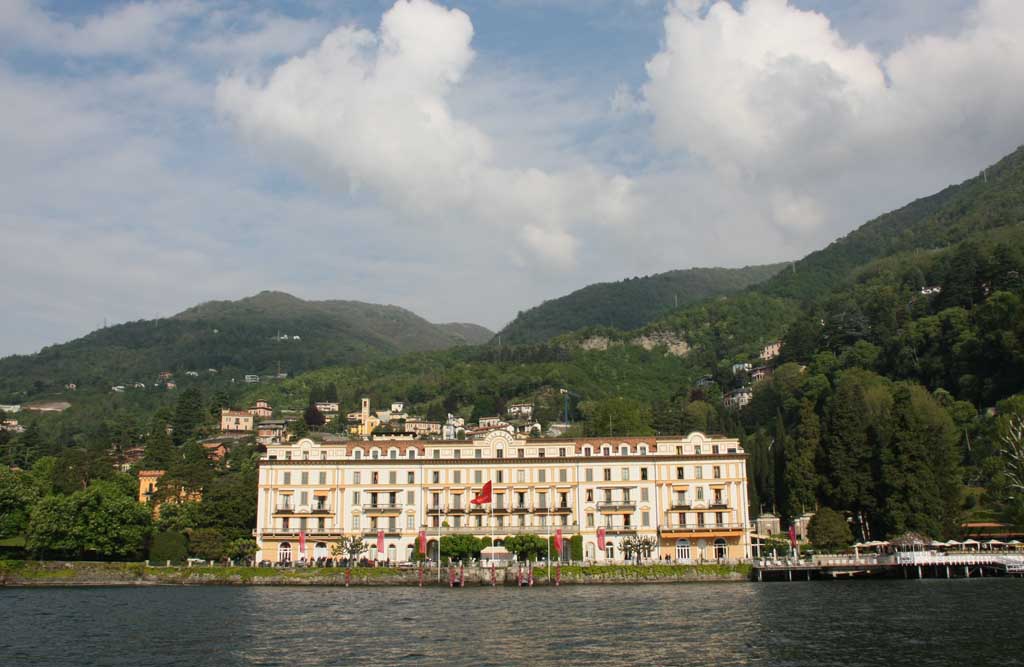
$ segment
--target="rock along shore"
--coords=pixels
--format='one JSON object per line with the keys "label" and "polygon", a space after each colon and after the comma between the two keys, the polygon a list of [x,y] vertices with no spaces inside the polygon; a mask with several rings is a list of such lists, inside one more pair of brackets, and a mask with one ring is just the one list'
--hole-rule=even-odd
{"label": "rock along shore", "polygon": [[[139,563],[67,562],[56,561],[0,561],[0,586],[122,586],[195,585],[346,586],[346,568],[295,568],[291,569],[240,567],[154,567]],[[624,565],[562,566],[561,585],[598,584],[612,585],[699,582],[750,581],[750,565],[695,564],[691,565]],[[419,586],[420,577],[418,569],[381,568],[351,568],[349,583],[353,586]],[[465,587],[490,586],[491,568],[465,567]],[[496,585],[513,586],[518,585],[519,569],[515,567],[495,569]],[[548,585],[546,567],[534,566],[534,585]],[[423,586],[437,586],[437,570],[424,568]],[[451,572],[442,565],[440,586],[449,587]],[[459,566],[453,566],[454,575],[458,586]],[[557,570],[552,568],[552,584]]]}

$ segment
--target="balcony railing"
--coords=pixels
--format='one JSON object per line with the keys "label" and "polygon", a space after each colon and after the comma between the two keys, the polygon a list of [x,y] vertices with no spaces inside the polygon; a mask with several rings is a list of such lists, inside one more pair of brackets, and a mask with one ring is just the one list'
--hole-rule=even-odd
{"label": "balcony railing", "polygon": [[377,504],[364,504],[362,507],[364,513],[373,514],[396,513],[401,511],[403,505],[395,503],[379,503]]}
{"label": "balcony railing", "polygon": [[728,503],[723,499],[715,499],[710,505],[710,509],[728,509]]}
{"label": "balcony railing", "polygon": [[605,526],[605,533],[611,535],[629,535],[636,534],[638,528],[634,526]]}
{"label": "balcony railing", "polygon": [[687,500],[682,502],[676,502],[671,505],[671,510],[676,511],[686,511],[692,508],[691,504]]}
{"label": "balcony railing", "polygon": [[312,507],[311,512],[314,514],[330,514],[331,510],[329,506],[323,505],[316,505]]}
{"label": "balcony railing", "polygon": [[295,509],[293,506],[287,505],[279,506],[275,508],[274,512],[278,514],[290,514],[294,513]]}
{"label": "balcony railing", "polygon": [[385,537],[397,537],[401,536],[401,529],[395,528],[394,529],[388,528],[379,528],[375,529],[364,529],[361,535],[365,538],[376,538],[380,530],[383,530]]}
{"label": "balcony railing", "polygon": [[[325,537],[334,536],[339,536],[343,534],[343,530],[339,528],[329,528],[319,529],[314,527],[305,529],[305,533],[308,538],[323,536]],[[300,529],[296,528],[291,528],[287,529],[266,529],[261,532],[262,536],[267,537],[293,537],[297,539],[300,533]]]}
{"label": "balcony railing", "polygon": [[710,532],[726,530],[743,530],[745,526],[741,523],[715,523],[713,522],[702,525],[695,523],[683,523],[676,521],[672,521],[662,524],[661,531],[686,532]]}
{"label": "balcony railing", "polygon": [[517,504],[510,510],[514,513],[526,513],[530,511],[530,507],[525,504]]}
{"label": "balcony railing", "polygon": [[629,500],[621,500],[617,501],[601,501],[597,503],[597,510],[600,512],[630,512],[635,511],[636,507],[635,501]]}

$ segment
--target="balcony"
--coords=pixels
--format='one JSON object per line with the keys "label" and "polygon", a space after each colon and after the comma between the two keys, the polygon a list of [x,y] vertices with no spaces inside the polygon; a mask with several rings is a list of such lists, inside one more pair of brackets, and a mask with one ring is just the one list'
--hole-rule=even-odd
{"label": "balcony", "polygon": [[514,513],[527,513],[531,511],[528,505],[522,504],[524,505],[516,505],[510,510]]}
{"label": "balcony", "polygon": [[287,505],[282,506],[275,507],[274,514],[293,514],[295,510],[293,506]]}
{"label": "balcony", "polygon": [[364,513],[369,514],[397,514],[401,512],[402,508],[402,504],[393,503],[383,504],[377,503],[379,504],[364,504],[362,507]]}
{"label": "balcony", "polygon": [[381,530],[383,531],[385,537],[401,537],[401,530],[397,528],[392,529],[390,528],[378,528],[376,529],[367,529],[363,530],[362,535],[363,538],[376,538]]}
{"label": "balcony", "polygon": [[448,514],[461,514],[466,512],[466,508],[459,506],[452,506],[448,508]]}
{"label": "balcony", "polygon": [[671,511],[687,511],[693,509],[690,503],[686,501],[682,502],[676,502],[671,505]]}
{"label": "balcony", "polygon": [[695,523],[681,523],[677,521],[670,521],[663,524],[659,529],[663,532],[690,532],[694,533],[724,531],[740,531],[745,529],[743,523],[706,523],[702,525]]}
{"label": "balcony", "polygon": [[[314,528],[307,528],[305,532],[307,539],[322,537],[341,536],[344,532],[339,528],[326,528],[322,529]],[[290,529],[267,529],[262,531],[261,535],[264,537],[292,537],[298,539],[301,530],[297,528]]]}
{"label": "balcony", "polygon": [[568,514],[573,512],[573,508],[566,504],[562,505],[556,505],[552,511],[556,514]]}
{"label": "balcony", "polygon": [[428,515],[433,514],[440,515],[438,514],[443,514],[447,511],[444,506],[437,505],[435,506],[429,506],[425,509]]}
{"label": "balcony", "polygon": [[601,501],[597,503],[597,511],[609,513],[622,512],[633,512],[636,508],[636,503],[631,500],[621,500],[617,501]]}
{"label": "balcony", "polygon": [[326,515],[331,513],[330,507],[323,505],[314,505],[311,510],[311,514],[322,514]]}
{"label": "balcony", "polygon": [[604,527],[606,535],[635,535],[637,531],[636,527],[632,526],[606,526]]}
{"label": "balcony", "polygon": [[715,499],[710,505],[710,509],[715,510],[728,509],[728,504],[725,500],[719,499]]}

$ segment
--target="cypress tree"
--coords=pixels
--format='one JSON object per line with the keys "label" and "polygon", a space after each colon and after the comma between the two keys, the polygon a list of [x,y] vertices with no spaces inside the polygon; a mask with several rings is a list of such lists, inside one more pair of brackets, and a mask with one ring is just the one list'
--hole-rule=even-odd
{"label": "cypress tree", "polygon": [[816,490],[818,483],[818,477],[815,465],[820,445],[820,421],[811,401],[805,400],[801,405],[795,437],[787,439],[786,466],[784,476],[784,486],[786,490],[786,506],[784,511],[788,517],[795,517],[814,508],[816,504]]}
{"label": "cypress tree", "polygon": [[821,450],[823,477],[823,491],[831,506],[839,510],[852,512],[857,518],[862,536],[867,537],[870,533],[867,517],[874,504],[874,483],[871,466],[872,452],[867,433],[868,414],[863,385],[854,378],[840,380],[828,407],[826,436],[823,440]]}

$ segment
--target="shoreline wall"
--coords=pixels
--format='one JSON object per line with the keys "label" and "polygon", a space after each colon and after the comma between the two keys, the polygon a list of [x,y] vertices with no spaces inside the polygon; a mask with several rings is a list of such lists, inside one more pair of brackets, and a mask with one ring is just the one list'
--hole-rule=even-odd
{"label": "shoreline wall", "polygon": [[[233,567],[153,567],[140,563],[67,562],[56,561],[0,561],[0,586],[40,587],[45,586],[97,586],[224,585],[345,586],[345,568],[296,568],[292,569]],[[732,565],[703,564],[699,565],[640,565],[562,566],[561,585],[614,585],[698,582],[749,581],[751,569],[747,564]],[[419,586],[419,569],[376,568],[351,568],[351,586]],[[491,568],[465,567],[465,587],[491,586]],[[516,586],[518,582],[518,567],[495,569],[496,586]],[[549,586],[546,567],[534,566],[534,586]],[[438,586],[436,567],[424,570],[423,586]],[[450,570],[442,566],[440,587],[449,587]],[[459,577],[458,565],[450,569]],[[551,585],[555,580],[556,570],[553,566]]]}

